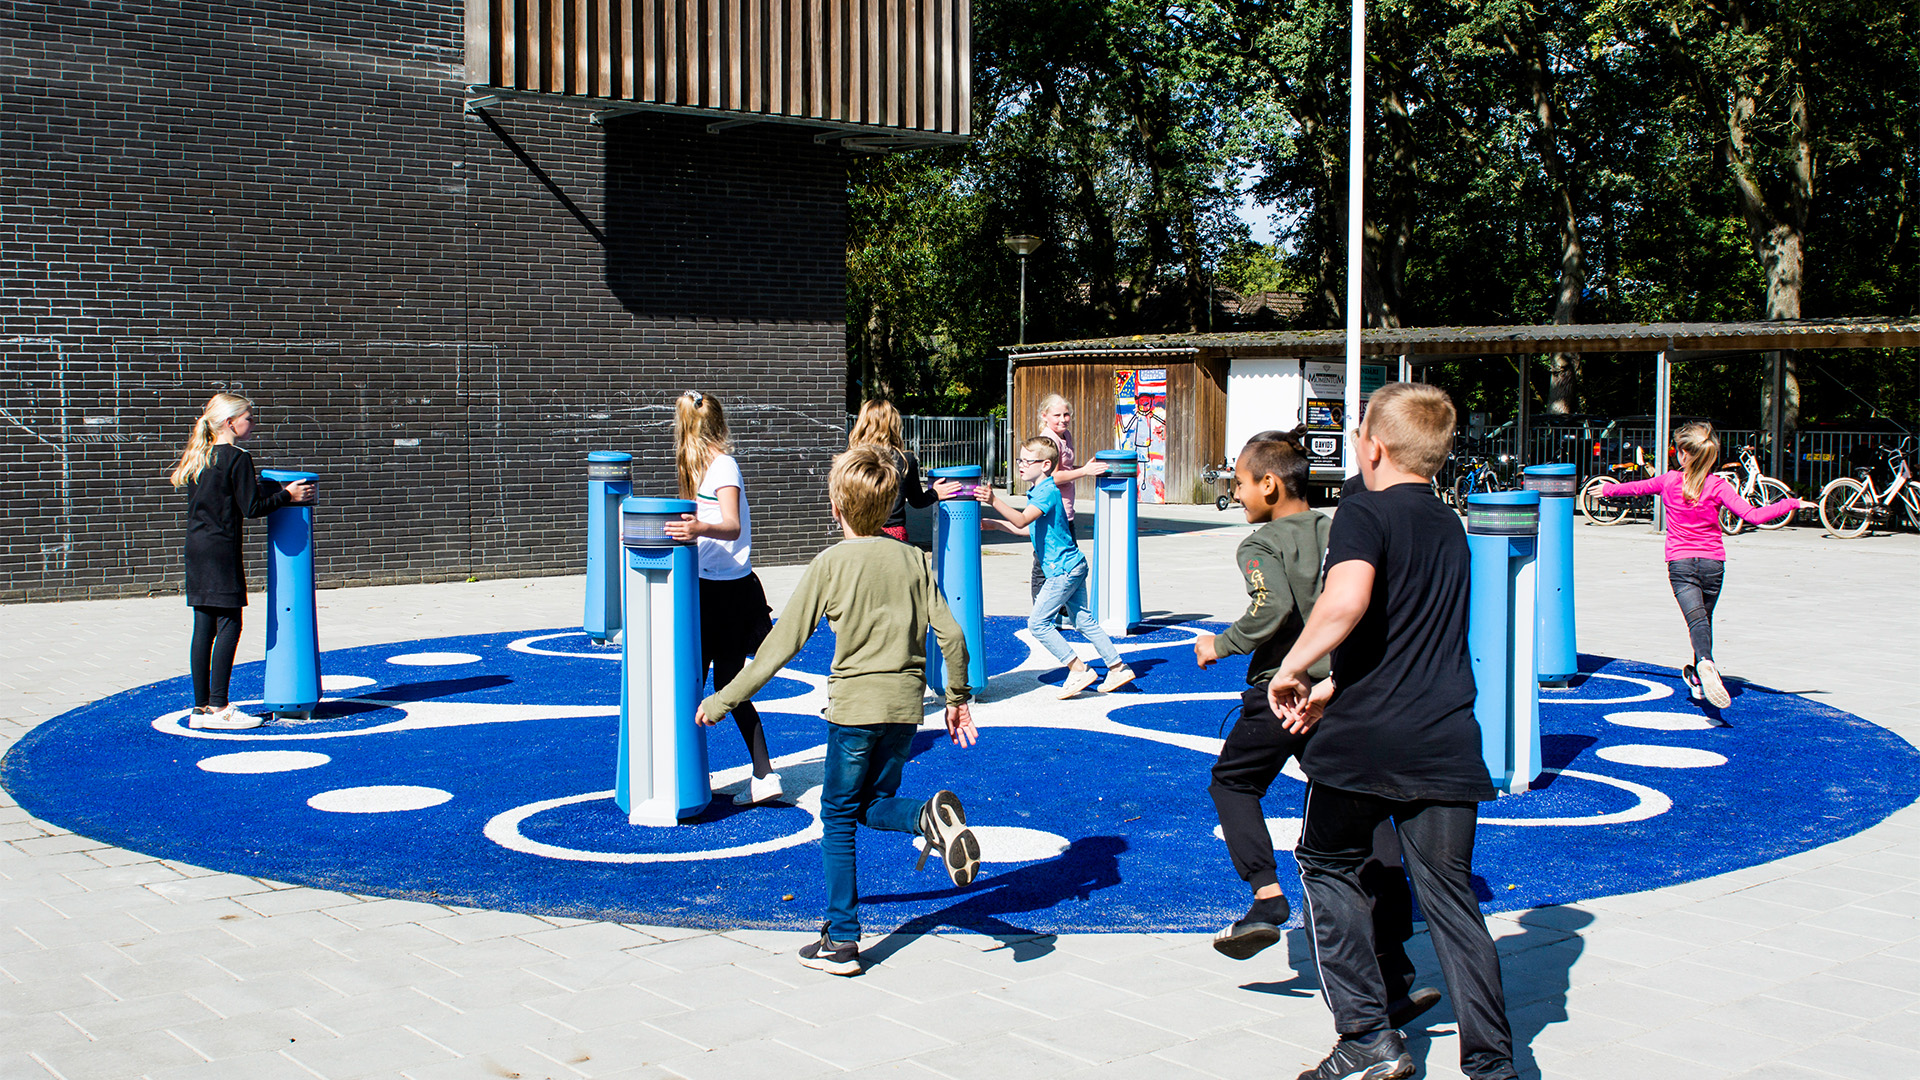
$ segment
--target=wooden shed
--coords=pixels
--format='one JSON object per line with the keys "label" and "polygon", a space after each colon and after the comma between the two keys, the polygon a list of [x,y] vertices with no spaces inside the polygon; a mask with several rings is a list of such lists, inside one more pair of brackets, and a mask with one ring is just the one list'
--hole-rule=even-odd
{"label": "wooden shed", "polygon": [[1114,346],[1051,351],[1041,346],[1013,353],[1011,374],[1012,430],[1016,443],[1037,433],[1039,404],[1050,394],[1060,394],[1073,408],[1076,452],[1083,463],[1097,450],[1131,447],[1143,452],[1144,500],[1176,503],[1213,502],[1216,488],[1201,475],[1207,467],[1221,465],[1226,423],[1227,361],[1190,347],[1155,348]]}

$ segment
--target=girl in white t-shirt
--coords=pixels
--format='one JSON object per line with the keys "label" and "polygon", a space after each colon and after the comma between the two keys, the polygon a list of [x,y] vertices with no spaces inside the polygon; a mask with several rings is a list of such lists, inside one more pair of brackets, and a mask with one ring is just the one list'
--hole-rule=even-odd
{"label": "girl in white t-shirt", "polygon": [[[675,416],[676,464],[680,497],[695,500],[697,512],[665,527],[668,534],[679,540],[695,539],[698,549],[703,681],[710,666],[716,690],[736,677],[771,629],[771,612],[761,583],[751,568],[751,521],[742,475],[731,450],[727,424],[719,400],[691,390],[678,398]],[[762,723],[750,700],[732,712],[753,761],[753,780],[733,799],[737,805],[750,805],[778,798],[782,793],[780,775],[772,771]]]}

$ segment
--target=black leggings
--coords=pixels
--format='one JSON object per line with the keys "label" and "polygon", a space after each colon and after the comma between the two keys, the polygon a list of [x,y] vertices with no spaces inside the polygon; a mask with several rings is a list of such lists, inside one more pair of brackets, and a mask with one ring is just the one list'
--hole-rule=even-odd
{"label": "black leggings", "polygon": [[223,708],[229,704],[229,688],[234,658],[241,629],[243,609],[194,606],[194,631],[190,651],[190,659],[195,707]]}
{"label": "black leggings", "polygon": [[[754,778],[763,778],[772,771],[763,725],[752,701],[744,701],[733,710],[731,715],[740,731],[751,757]],[[727,685],[745,667],[747,657],[734,654],[712,659],[713,685],[716,692]]]}
{"label": "black leggings", "polygon": [[1695,661],[1712,660],[1712,614],[1722,587],[1724,572],[1724,561],[1701,558],[1684,558],[1668,562],[1670,584],[1687,624]]}

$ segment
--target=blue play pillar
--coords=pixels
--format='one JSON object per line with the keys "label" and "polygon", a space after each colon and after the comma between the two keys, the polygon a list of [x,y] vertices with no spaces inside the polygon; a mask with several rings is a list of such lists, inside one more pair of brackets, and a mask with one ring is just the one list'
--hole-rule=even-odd
{"label": "blue play pillar", "polygon": [[[963,486],[955,496],[937,503],[934,518],[933,561],[940,591],[963,633],[969,656],[968,681],[976,696],[987,686],[987,670],[981,556],[981,504],[974,498],[974,491],[984,480],[981,466],[959,466],[929,470],[929,477],[956,480]],[[937,639],[928,631],[926,680],[936,694],[944,695],[947,685],[943,658]]]}
{"label": "blue play pillar", "polygon": [[1540,685],[1563,688],[1578,671],[1573,563],[1572,519],[1577,486],[1576,467],[1572,464],[1549,464],[1529,467],[1525,471],[1525,488],[1540,495],[1538,548],[1535,665]]}
{"label": "blue play pillar", "polygon": [[1502,491],[1468,496],[1467,528],[1471,567],[1468,645],[1477,692],[1475,715],[1481,729],[1484,760],[1495,787],[1510,793],[1525,792],[1541,772],[1538,687],[1535,670],[1535,622],[1539,495],[1531,491]]}
{"label": "blue play pillar", "polygon": [[1141,618],[1138,542],[1138,461],[1135,450],[1096,451],[1095,459],[1107,463],[1108,471],[1095,478],[1095,557],[1092,564],[1092,598],[1094,614],[1103,631],[1111,637],[1125,636]]}
{"label": "blue play pillar", "polygon": [[633,825],[670,826],[705,809],[710,800],[706,730],[693,719],[703,688],[697,546],[667,537],[664,525],[696,510],[692,500],[628,497],[621,504],[624,587],[620,721],[615,800]]}
{"label": "blue play pillar", "polygon": [[593,451],[588,454],[588,527],[585,598],[583,630],[593,641],[605,643],[619,634],[622,626],[622,584],[623,578],[620,535],[621,501],[631,494],[630,471],[631,454],[612,451]]}
{"label": "blue play pillar", "polygon": [[[286,505],[267,516],[270,557],[268,568],[268,610],[262,713],[309,715],[320,699],[320,674],[312,535],[312,502]],[[318,480],[314,472],[263,469],[262,477],[285,484]]]}

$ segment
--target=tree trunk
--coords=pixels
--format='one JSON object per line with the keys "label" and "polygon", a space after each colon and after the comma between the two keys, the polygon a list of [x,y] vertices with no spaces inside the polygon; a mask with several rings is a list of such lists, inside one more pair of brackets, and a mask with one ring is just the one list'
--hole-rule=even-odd
{"label": "tree trunk", "polygon": [[[1543,35],[1536,25],[1510,26],[1504,38],[1508,51],[1524,63],[1544,170],[1554,199],[1560,239],[1560,262],[1553,317],[1553,325],[1577,324],[1587,278],[1586,259],[1570,174],[1561,147],[1563,121],[1554,91],[1551,62]],[[1579,353],[1564,352],[1551,355],[1547,412],[1566,415],[1577,410],[1582,359]]]}

